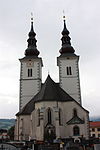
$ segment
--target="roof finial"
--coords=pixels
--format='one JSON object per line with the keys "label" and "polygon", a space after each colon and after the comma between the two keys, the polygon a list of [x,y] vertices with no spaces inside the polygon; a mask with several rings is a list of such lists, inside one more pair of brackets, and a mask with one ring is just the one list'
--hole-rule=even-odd
{"label": "roof finial", "polygon": [[48,70],[48,75],[50,75],[49,68]]}
{"label": "roof finial", "polygon": [[31,22],[33,22],[33,13],[31,11]]}
{"label": "roof finial", "polygon": [[65,11],[63,9],[63,17],[64,25],[64,29],[66,29],[66,20]]}
{"label": "roof finial", "polygon": [[65,15],[65,11],[63,9],[63,20],[67,19],[66,18]]}

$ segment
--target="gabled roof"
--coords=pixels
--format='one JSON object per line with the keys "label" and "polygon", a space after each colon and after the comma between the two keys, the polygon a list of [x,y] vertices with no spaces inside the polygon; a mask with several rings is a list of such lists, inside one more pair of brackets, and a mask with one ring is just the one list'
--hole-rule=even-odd
{"label": "gabled roof", "polygon": [[30,100],[23,108],[23,109],[16,114],[16,116],[23,115],[30,115],[33,110],[34,110],[35,106],[35,104],[33,100]]}
{"label": "gabled roof", "polygon": [[54,82],[49,75],[48,76],[44,84],[43,84],[41,89],[40,92],[35,95],[25,106],[20,112],[16,114],[17,116],[20,115],[28,115],[33,111],[35,106],[34,106],[36,102],[45,101],[59,101],[63,102],[66,101],[64,102],[71,101],[75,101],[72,97],[63,90],[59,85],[59,84]]}
{"label": "gabled roof", "polygon": [[48,76],[40,91],[33,99],[35,102],[44,101],[73,101],[74,99],[61,88],[58,83],[55,83],[51,78],[49,74]]}
{"label": "gabled roof", "polygon": [[67,122],[68,125],[75,124],[84,124],[84,120],[83,120],[77,116],[74,116],[72,119]]}

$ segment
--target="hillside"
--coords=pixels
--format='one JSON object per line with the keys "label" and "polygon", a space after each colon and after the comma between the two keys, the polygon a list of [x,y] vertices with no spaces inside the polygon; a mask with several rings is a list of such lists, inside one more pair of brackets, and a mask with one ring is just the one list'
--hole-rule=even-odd
{"label": "hillside", "polygon": [[96,117],[90,117],[90,121],[100,121],[100,116]]}
{"label": "hillside", "polygon": [[0,119],[0,129],[8,129],[15,124],[15,119]]}
{"label": "hillside", "polygon": [[[8,129],[12,126],[15,125],[15,119],[0,119],[0,129]],[[90,121],[100,121],[100,117],[90,117]]]}

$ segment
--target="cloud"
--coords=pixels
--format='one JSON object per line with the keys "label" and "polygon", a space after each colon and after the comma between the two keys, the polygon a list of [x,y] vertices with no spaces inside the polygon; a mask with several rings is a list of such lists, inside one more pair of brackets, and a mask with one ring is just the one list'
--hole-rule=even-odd
{"label": "cloud", "polygon": [[[43,81],[44,81],[49,71],[51,76],[55,81],[59,81],[58,69],[56,65],[56,57],[59,56],[59,50],[61,47],[61,32],[63,28],[63,19],[62,21],[63,9],[64,9],[67,20],[66,21],[68,29],[70,32],[71,41],[72,45],[75,49],[76,53],[80,55],[80,74],[81,88],[84,106],[89,109],[92,116],[93,114],[92,108],[95,102],[95,109],[98,111],[93,113],[99,113],[98,105],[97,104],[99,103],[98,99],[100,99],[99,92],[99,84],[100,80],[99,79],[100,73],[99,69],[100,61],[100,52],[99,48],[100,38],[100,29],[99,31],[100,23],[100,10],[99,8],[100,4],[99,0],[86,0],[82,1],[78,0],[72,1],[74,0],[41,0],[26,0],[22,0],[18,2],[18,0],[8,0],[10,1],[2,0],[0,7],[0,54],[0,84],[1,82],[0,91],[1,95],[0,99],[2,102],[0,105],[6,110],[5,117],[12,117],[17,109],[19,105],[13,101],[18,102],[19,86],[20,64],[18,59],[24,57],[24,52],[27,46],[28,33],[30,29],[30,15],[33,10],[34,22],[34,27],[36,34],[37,42],[37,46],[41,54],[40,55],[43,59],[44,66],[43,71]],[[1,116],[3,116],[3,110],[1,107],[0,112]],[[97,100],[95,101],[95,96]]]}

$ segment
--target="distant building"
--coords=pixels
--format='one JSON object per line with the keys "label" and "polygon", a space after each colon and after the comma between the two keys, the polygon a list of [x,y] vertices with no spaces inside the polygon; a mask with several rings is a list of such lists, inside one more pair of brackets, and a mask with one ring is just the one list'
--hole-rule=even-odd
{"label": "distant building", "polygon": [[[69,34],[69,32],[66,27],[66,23],[64,19],[64,28],[62,32],[62,36],[61,40],[62,42],[62,46],[60,50],[60,55],[57,59],[57,65],[59,68],[59,83],[54,82],[49,75],[44,83],[42,83],[42,69],[43,65],[42,58],[38,57],[39,53],[37,49],[36,43],[37,41],[35,37],[36,35],[33,28],[33,22],[31,22],[31,29],[29,33],[29,38],[27,41],[28,43],[28,47],[25,51],[25,57],[19,60],[21,64],[20,79],[20,90],[19,111],[16,115],[15,136],[15,140],[27,140],[48,141],[52,141],[55,139],[66,139],[73,138],[74,140],[78,140],[82,137],[88,140],[89,136],[89,112],[82,107],[80,87],[79,70],[78,64],[79,60],[79,56],[76,55],[74,49],[71,45]],[[48,40],[47,36],[45,40]]]}
{"label": "distant building", "polygon": [[5,140],[9,139],[9,137],[6,129],[0,129],[0,140]]}
{"label": "distant building", "polygon": [[99,138],[100,138],[100,121],[90,121],[90,137]]}

